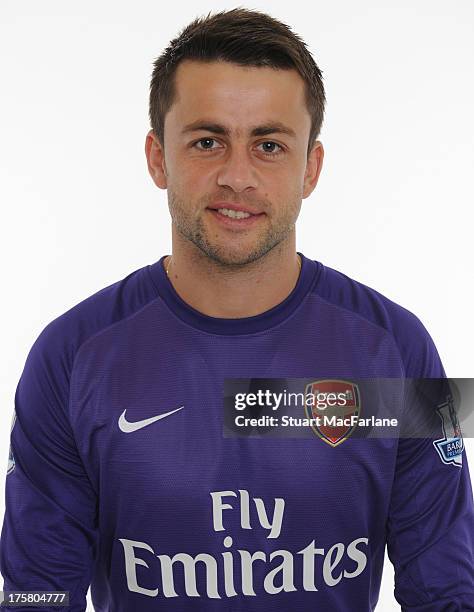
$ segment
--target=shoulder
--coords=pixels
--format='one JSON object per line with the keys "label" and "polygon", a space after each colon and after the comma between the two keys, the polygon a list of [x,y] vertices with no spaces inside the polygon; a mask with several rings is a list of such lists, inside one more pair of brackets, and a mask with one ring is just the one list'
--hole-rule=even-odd
{"label": "shoulder", "polygon": [[429,333],[419,318],[413,313],[374,289],[354,279],[339,271],[319,263],[321,269],[318,279],[313,288],[313,293],[317,294],[322,300],[336,308],[342,309],[353,316],[361,318],[370,324],[376,326],[385,333],[390,335],[396,345],[403,363],[406,377],[444,377],[445,373],[435,345]]}
{"label": "shoulder", "polygon": [[156,298],[157,294],[149,273],[148,266],[144,266],[130,273],[126,276],[90,295],[45,325],[36,338],[28,354],[23,375],[26,376],[31,370],[40,371],[66,383],[73,366],[74,360],[80,348],[99,333],[125,319],[132,316]]}

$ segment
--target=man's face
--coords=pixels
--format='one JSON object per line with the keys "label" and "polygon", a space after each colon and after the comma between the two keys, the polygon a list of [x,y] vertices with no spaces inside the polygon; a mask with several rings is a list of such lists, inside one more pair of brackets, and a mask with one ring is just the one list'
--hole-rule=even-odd
{"label": "man's face", "polygon": [[[146,152],[151,175],[158,186],[168,190],[168,203],[173,223],[181,237],[191,242],[210,258],[226,265],[241,265],[255,261],[292,236],[303,198],[308,197],[316,185],[323,158],[322,145],[318,141],[308,159],[307,150],[311,122],[304,98],[304,82],[296,70],[277,70],[269,68],[243,67],[226,62],[206,63],[186,60],[179,65],[176,74],[176,98],[165,118],[164,151],[152,130],[147,137]],[[247,208],[254,214],[246,218],[228,217],[217,211],[227,205]],[[261,127],[269,127],[264,133],[251,131]]]}

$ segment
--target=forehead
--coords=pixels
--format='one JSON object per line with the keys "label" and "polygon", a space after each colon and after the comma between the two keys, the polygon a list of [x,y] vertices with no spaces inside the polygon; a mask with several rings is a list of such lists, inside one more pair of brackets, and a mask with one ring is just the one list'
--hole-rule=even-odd
{"label": "forehead", "polygon": [[168,114],[170,121],[178,126],[200,119],[204,116],[236,126],[241,130],[243,126],[261,121],[282,121],[290,126],[296,131],[305,131],[309,125],[310,119],[305,100],[305,82],[295,69],[274,69],[267,67],[256,67],[242,66],[222,61],[205,62],[185,60],[178,65],[175,77],[175,99]]}

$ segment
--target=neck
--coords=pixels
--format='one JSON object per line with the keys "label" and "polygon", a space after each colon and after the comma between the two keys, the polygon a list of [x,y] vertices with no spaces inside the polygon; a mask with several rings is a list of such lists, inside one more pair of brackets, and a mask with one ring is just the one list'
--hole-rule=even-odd
{"label": "neck", "polygon": [[295,250],[295,238],[294,233],[258,260],[237,268],[216,262],[207,256],[191,243],[173,235],[172,255],[164,259],[164,266],[168,273],[168,277],[178,295],[193,308],[206,315],[219,318],[239,318],[255,316],[268,310],[282,302],[293,290],[298,280],[300,269],[300,259]]}

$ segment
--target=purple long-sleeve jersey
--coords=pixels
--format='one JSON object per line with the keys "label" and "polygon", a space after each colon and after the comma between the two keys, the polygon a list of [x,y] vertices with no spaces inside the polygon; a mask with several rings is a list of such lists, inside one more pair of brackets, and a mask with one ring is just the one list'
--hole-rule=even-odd
{"label": "purple long-sleeve jersey", "polygon": [[430,439],[400,438],[358,439],[352,435],[335,445],[317,435],[300,439],[223,435],[223,382],[235,378],[298,378],[328,380],[374,377],[401,378],[446,377],[435,346],[419,319],[378,292],[300,253],[303,263],[296,287],[283,302],[258,316],[236,319],[211,318],[190,307],[175,291],[163,268],[164,256],[89,297],[47,325],[32,346],[17,388],[5,498],[6,508],[0,544],[0,565],[5,590],[69,591],[71,611],[85,611],[88,586],[96,612],[201,611],[369,611],[376,608],[386,545],[395,569],[395,596],[403,610],[417,612],[474,611],[474,510],[467,460],[444,461]]}

